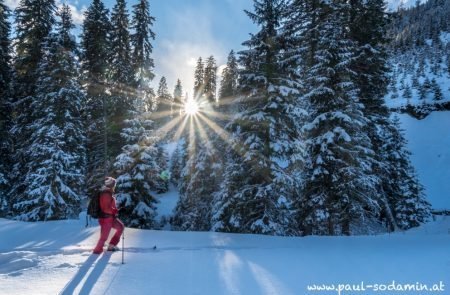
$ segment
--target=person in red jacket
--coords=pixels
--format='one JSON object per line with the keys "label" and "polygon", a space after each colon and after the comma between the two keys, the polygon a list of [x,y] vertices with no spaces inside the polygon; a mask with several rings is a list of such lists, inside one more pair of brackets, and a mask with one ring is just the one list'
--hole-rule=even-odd
{"label": "person in red jacket", "polygon": [[106,177],[105,180],[104,185],[101,190],[99,201],[100,201],[100,206],[102,213],[99,218],[99,222],[101,229],[100,237],[96,246],[93,251],[94,254],[101,254],[103,251],[103,247],[109,236],[111,229],[115,229],[116,231],[114,235],[111,239],[108,246],[107,251],[116,251],[120,249],[116,246],[119,242],[124,229],[124,225],[117,217],[118,210],[116,206],[116,201],[114,196],[114,192],[116,183],[115,179],[111,177]]}

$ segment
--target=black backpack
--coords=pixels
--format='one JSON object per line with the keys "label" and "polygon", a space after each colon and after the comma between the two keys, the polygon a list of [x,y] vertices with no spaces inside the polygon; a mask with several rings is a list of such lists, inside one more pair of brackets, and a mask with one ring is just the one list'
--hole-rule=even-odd
{"label": "black backpack", "polygon": [[98,219],[100,216],[101,218],[102,212],[100,206],[100,196],[101,192],[100,191],[95,194],[94,195],[89,201],[87,209],[87,214],[91,216],[91,218]]}

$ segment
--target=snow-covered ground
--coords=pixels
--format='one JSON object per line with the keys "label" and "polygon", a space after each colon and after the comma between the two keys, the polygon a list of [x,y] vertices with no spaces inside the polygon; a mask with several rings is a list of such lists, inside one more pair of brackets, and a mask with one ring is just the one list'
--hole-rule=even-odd
{"label": "snow-covered ground", "polygon": [[[307,291],[308,285],[354,284],[359,285],[364,284],[366,291],[352,294],[428,294],[423,292],[373,292],[376,283],[381,290],[383,285],[400,284],[425,284],[431,289],[435,283],[445,291],[431,293],[450,294],[450,252],[448,248],[450,241],[450,218],[440,217],[435,221],[408,232],[389,235],[342,237],[279,237],[213,233],[156,231],[125,229],[125,264],[121,263],[121,252],[92,255],[90,251],[98,238],[99,227],[84,228],[83,215],[80,220],[27,223],[0,219],[0,294],[192,294],[281,294],[338,294],[338,291]],[[157,251],[151,248],[157,244]]]}
{"label": "snow-covered ground", "polygon": [[425,192],[434,209],[450,209],[450,111],[444,111],[440,112],[434,112],[422,120],[418,120],[406,114],[399,115],[408,143],[408,147],[412,154],[411,159],[414,166],[417,170],[421,182],[425,187]]}
{"label": "snow-covered ground", "polygon": [[[175,186],[171,182],[169,185],[169,191],[165,193],[159,194],[154,194],[159,203],[156,205],[158,214],[156,218],[160,222],[164,223],[164,221],[168,221],[172,215],[173,211],[176,206],[177,202],[179,198],[179,194]],[[165,222],[164,229],[170,230],[169,224]]]}
{"label": "snow-covered ground", "polygon": [[[388,11],[395,11],[400,7],[405,8],[403,9],[409,8],[415,6],[416,2],[416,0],[387,0],[387,7]],[[421,4],[426,2],[428,0],[419,0]]]}

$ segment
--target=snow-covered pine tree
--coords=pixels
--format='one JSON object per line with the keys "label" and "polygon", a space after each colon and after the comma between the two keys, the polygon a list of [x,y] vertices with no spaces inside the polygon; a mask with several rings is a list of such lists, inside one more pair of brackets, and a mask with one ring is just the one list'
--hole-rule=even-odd
{"label": "snow-covered pine tree", "polygon": [[[356,58],[353,60],[351,68],[356,73],[354,81],[359,90],[359,97],[364,106],[362,111],[370,122],[365,127],[365,131],[368,135],[371,141],[375,154],[374,171],[378,178],[377,185],[383,213],[389,225],[387,228],[394,230],[396,229],[395,221],[392,212],[392,206],[387,202],[389,195],[381,189],[386,185],[382,184],[390,180],[387,178],[389,166],[383,148],[384,143],[381,135],[384,129],[391,129],[389,117],[390,113],[384,102],[384,97],[387,91],[388,81],[387,53],[386,48],[387,41],[386,36],[386,32],[388,21],[387,15],[385,11],[385,3],[381,0],[372,0],[366,1],[358,0],[350,2],[350,17],[349,22],[350,36],[357,46],[355,48],[355,54]],[[404,79],[402,79],[403,97],[407,99],[408,105],[412,96],[412,92],[410,86],[404,84]],[[393,95],[399,95],[394,91]]]}
{"label": "snow-covered pine tree", "polygon": [[214,57],[215,56],[211,56],[206,60],[206,65],[204,71],[204,92],[206,99],[211,105],[215,103],[216,103],[216,99],[217,77],[217,70],[216,61]]}
{"label": "snow-covered pine tree", "polygon": [[173,104],[173,99],[169,92],[166,77],[162,76],[159,83],[157,92],[158,108],[157,106],[158,118],[158,122],[160,126],[161,126],[168,122],[173,114],[172,110]]}
{"label": "snow-covered pine tree", "polygon": [[170,170],[171,177],[170,179],[173,184],[177,186],[181,185],[180,184],[181,175],[183,167],[185,167],[187,160],[187,154],[186,141],[184,138],[180,138],[174,151],[170,162],[171,163]]}
{"label": "snow-covered pine tree", "polygon": [[221,155],[217,153],[217,149],[213,146],[213,142],[208,139],[202,139],[197,136],[194,143],[191,141],[191,145],[197,145],[196,150],[190,147],[189,158],[181,174],[180,198],[175,209],[173,218],[172,225],[175,230],[201,231],[207,231],[211,229],[211,220],[213,193],[218,190],[218,185],[217,181],[220,175],[216,174],[219,171]]}
{"label": "snow-covered pine tree", "polygon": [[10,50],[10,27],[9,18],[11,13],[8,7],[4,4],[4,0],[0,0],[0,96],[1,102],[5,101],[7,97],[7,93],[9,92],[9,85],[11,78],[10,59],[11,61]]}
{"label": "snow-covered pine tree", "polygon": [[81,39],[82,55],[81,53],[83,86],[86,91],[85,114],[84,118],[87,131],[87,180],[88,194],[91,196],[96,193],[105,176],[109,173],[112,163],[109,151],[109,135],[107,131],[107,121],[109,113],[108,107],[109,95],[107,92],[108,86],[107,80],[108,58],[110,50],[109,37],[111,26],[108,16],[109,13],[101,0],[94,0],[84,14],[85,18],[83,22]]}
{"label": "snow-covered pine tree", "polygon": [[408,83],[408,85],[406,85],[405,90],[403,92],[403,98],[405,98],[406,99],[408,104],[412,97],[412,92],[411,88]]}
{"label": "snow-covered pine tree", "polygon": [[[36,70],[41,60],[43,53],[43,41],[49,34],[55,22],[54,14],[56,8],[53,0],[21,0],[15,11],[16,19],[16,53],[14,61],[15,71],[15,87],[15,95],[17,101],[34,94],[37,79]],[[21,113],[25,110],[21,108]]]}
{"label": "snow-covered pine tree", "polygon": [[233,98],[237,94],[238,80],[239,76],[237,59],[233,50],[232,49],[228,56],[226,67],[222,70],[222,77],[220,85],[219,96],[219,100],[229,100]]}
{"label": "snow-covered pine tree", "polygon": [[[159,99],[161,104],[165,101],[171,101],[172,98],[169,92],[166,78],[163,75],[160,80],[157,92],[157,95]],[[166,102],[165,102],[165,104],[169,104]]]}
{"label": "snow-covered pine tree", "polygon": [[158,193],[164,193],[168,191],[169,187],[169,179],[165,179],[162,175],[162,174],[170,172],[168,170],[168,165],[169,159],[167,153],[164,148],[160,141],[161,143],[157,144],[157,151],[158,149],[156,160],[157,158],[157,162],[159,169],[160,172],[154,180],[154,189]]}
{"label": "snow-covered pine tree", "polygon": [[182,84],[180,80],[181,79],[177,79],[177,82],[174,88],[174,92],[173,95],[175,102],[181,104],[182,102],[183,89]]}
{"label": "snow-covered pine tree", "polygon": [[433,99],[437,101],[439,101],[443,99],[443,95],[440,87],[438,83],[436,81],[434,77],[431,82],[431,88],[434,96]]}
{"label": "snow-covered pine tree", "polygon": [[61,40],[61,46],[70,52],[74,53],[78,50],[76,41],[75,36],[71,34],[71,30],[75,28],[75,26],[72,21],[72,17],[71,10],[69,6],[64,3],[56,14],[60,19],[58,26],[58,29]]}
{"label": "snow-covered pine tree", "polygon": [[[406,149],[407,143],[400,126],[399,118],[396,115],[392,120],[390,127],[384,131],[384,143],[383,150],[385,151],[388,168],[387,171],[386,179],[383,183],[383,190],[388,196],[392,209],[394,215],[395,221],[399,228],[404,230],[418,226],[428,220],[430,216],[430,204],[426,201],[423,188],[420,184],[415,171],[410,161],[410,152]],[[387,227],[393,227],[388,222]]]}
{"label": "snow-covered pine tree", "polygon": [[426,103],[426,101],[425,101],[427,97],[428,91],[424,86],[422,83],[420,86],[419,84],[418,94],[419,92],[419,99],[422,100],[422,104],[425,105]]}
{"label": "snow-covered pine tree", "polygon": [[304,78],[304,90],[303,99],[308,102],[309,121],[304,127],[307,158],[305,165],[303,189],[302,197],[296,200],[294,207],[297,211],[297,220],[300,225],[300,231],[303,235],[344,234],[348,235],[352,233],[352,226],[358,224],[367,230],[367,222],[373,221],[379,213],[380,206],[376,199],[377,193],[375,185],[377,179],[370,170],[375,158],[369,138],[362,127],[370,122],[364,115],[362,105],[358,97],[359,92],[351,66],[354,60],[355,44],[349,38],[348,25],[350,6],[343,1],[310,0],[312,1],[299,1],[298,11],[302,13],[302,18],[297,19],[305,25],[298,28],[300,52],[304,63],[301,74]]}
{"label": "snow-covered pine tree", "polygon": [[447,56],[446,62],[446,66],[447,72],[450,76],[450,56]]}
{"label": "snow-covered pine tree", "polygon": [[157,146],[158,138],[154,136],[151,128],[152,122],[146,119],[143,113],[133,112],[130,119],[125,122],[127,127],[123,129],[122,134],[127,143],[122,149],[122,153],[117,157],[114,166],[118,175],[117,180],[117,200],[122,208],[119,213],[121,218],[127,226],[138,228],[156,228],[155,218],[156,214],[155,209],[156,200],[150,190],[156,186],[155,180],[157,179],[161,170],[157,162],[158,151]]}
{"label": "snow-covered pine tree", "polygon": [[228,164],[225,170],[225,190],[215,194],[213,218],[213,229],[219,231],[284,235],[293,234],[292,222],[289,209],[291,202],[297,195],[297,183],[290,173],[291,167],[301,160],[296,123],[298,111],[294,98],[298,93],[296,82],[291,79],[292,69],[284,60],[283,51],[284,37],[278,33],[285,10],[285,1],[254,0],[254,12],[245,11],[251,19],[261,29],[243,44],[249,48],[240,52],[243,69],[240,80],[240,97],[238,101],[240,112],[234,116],[228,128],[231,134]]}
{"label": "snow-covered pine tree", "polygon": [[193,98],[194,100],[198,100],[204,93],[204,65],[203,61],[201,57],[197,60],[197,63],[194,75],[194,87]]}
{"label": "snow-covered pine tree", "polygon": [[125,0],[117,0],[112,10],[111,17],[110,48],[110,64],[108,76],[111,88],[111,94],[108,106],[108,113],[109,117],[107,126],[109,135],[109,148],[111,157],[116,157],[121,151],[121,149],[125,144],[124,140],[121,135],[121,130],[124,128],[125,120],[129,118],[130,113],[133,109],[134,101],[137,95],[133,87],[134,81],[134,76],[129,28],[129,18],[126,2]]}
{"label": "snow-covered pine tree", "polygon": [[32,160],[27,163],[26,186],[25,194],[16,200],[13,205],[13,210],[17,219],[31,221],[76,218],[81,210],[81,201],[85,186],[84,179],[84,160],[85,156],[83,127],[81,115],[81,106],[84,95],[77,80],[78,75],[76,65],[75,52],[69,47],[65,47],[66,33],[71,29],[70,10],[64,4],[61,16],[64,22],[60,22],[57,34],[51,33],[46,39],[43,49],[44,54],[36,73],[38,77],[36,91],[31,104],[34,121],[29,127],[31,131],[30,146],[29,153]]}
{"label": "snow-covered pine tree", "polygon": [[12,109],[13,125],[11,129],[11,135],[14,141],[13,168],[12,167],[11,177],[14,181],[11,192],[11,203],[15,203],[18,199],[25,198],[24,194],[27,185],[25,181],[26,172],[26,164],[34,160],[30,156],[30,147],[31,129],[28,127],[34,122],[33,111],[31,105],[35,92],[38,77],[37,72],[38,67],[43,57],[43,42],[49,35],[55,22],[55,17],[54,15],[56,8],[54,0],[21,0],[18,5],[15,11],[15,22],[16,26],[15,31],[15,53],[13,61],[14,71],[12,86]]}
{"label": "snow-covered pine tree", "polygon": [[9,184],[8,177],[11,167],[11,146],[9,130],[11,127],[11,111],[9,98],[10,92],[10,87],[11,71],[9,63],[10,63],[10,24],[8,19],[10,15],[10,9],[5,5],[3,0],[0,0],[0,138],[2,138],[0,145],[0,216],[5,216],[8,209],[7,194],[9,190]]}
{"label": "snow-covered pine tree", "polygon": [[146,111],[155,111],[157,106],[156,107],[155,93],[149,84],[153,80],[154,76],[153,70],[154,66],[154,62],[151,56],[153,49],[153,47],[150,40],[155,40],[155,34],[152,30],[152,28],[155,18],[150,15],[150,8],[148,0],[140,0],[137,4],[133,6],[133,14],[131,22],[131,28],[134,33],[130,36],[133,53],[132,56],[135,84],[138,99],[144,100],[146,105]]}
{"label": "snow-covered pine tree", "polygon": [[177,79],[177,82],[174,88],[173,96],[174,106],[173,111],[174,115],[180,115],[184,104],[183,97],[182,98],[183,92],[183,88],[180,79]]}
{"label": "snow-covered pine tree", "polygon": [[228,56],[226,67],[222,70],[222,77],[218,96],[219,106],[216,111],[223,115],[222,119],[218,118],[217,117],[216,121],[221,127],[225,127],[229,120],[228,118],[238,110],[233,110],[234,102],[238,93],[238,82],[239,76],[238,63],[235,54],[232,49]]}

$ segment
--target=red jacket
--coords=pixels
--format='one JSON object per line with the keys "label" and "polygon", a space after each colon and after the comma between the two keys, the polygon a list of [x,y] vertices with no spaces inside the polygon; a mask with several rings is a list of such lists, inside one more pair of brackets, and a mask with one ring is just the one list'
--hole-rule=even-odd
{"label": "red jacket", "polygon": [[106,215],[105,218],[110,217],[114,217],[118,214],[118,210],[116,206],[116,201],[112,190],[108,188],[106,188],[101,192],[100,197],[100,207],[102,212]]}

